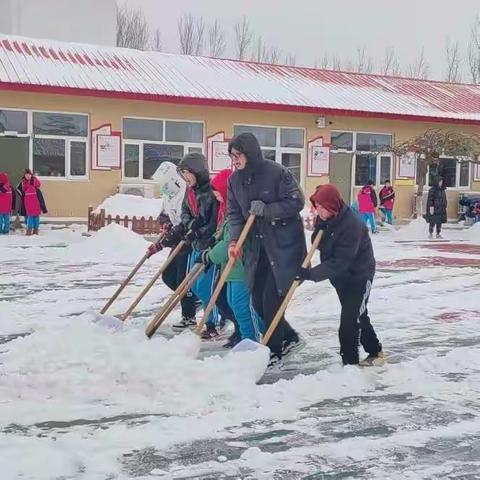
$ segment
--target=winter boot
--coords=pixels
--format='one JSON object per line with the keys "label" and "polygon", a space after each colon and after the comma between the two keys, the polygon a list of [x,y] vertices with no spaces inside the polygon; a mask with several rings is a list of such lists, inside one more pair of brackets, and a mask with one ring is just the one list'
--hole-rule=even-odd
{"label": "winter boot", "polygon": [[381,352],[383,351],[379,352],[375,355],[369,355],[364,359],[359,362],[359,367],[383,366],[385,362],[385,356],[383,352]]}
{"label": "winter boot", "polygon": [[38,228],[34,228],[33,231],[33,235],[37,235],[39,234],[39,230]]}
{"label": "winter boot", "polygon": [[437,239],[443,239],[443,236],[439,233],[437,233],[436,236]]}
{"label": "winter boot", "polygon": [[176,329],[181,330],[188,328],[195,327],[196,325],[196,321],[195,317],[182,317],[182,319],[177,323],[172,325],[172,328]]}
{"label": "winter boot", "polygon": [[28,228],[27,228],[26,232],[26,236],[31,236],[32,234],[32,229]]}
{"label": "winter boot", "polygon": [[282,348],[282,356],[285,356],[292,353],[300,350],[305,346],[305,342],[296,334],[289,339],[283,341]]}
{"label": "winter boot", "polygon": [[268,362],[267,370],[274,371],[282,370],[284,366],[282,359],[282,357],[276,353],[272,352],[270,355],[269,364]]}
{"label": "winter boot", "polygon": [[429,239],[433,239],[433,233],[430,232],[429,235]]}
{"label": "winter boot", "polygon": [[228,336],[228,341],[223,346],[223,348],[230,349],[237,345],[241,340],[239,333],[235,332],[229,337]]}

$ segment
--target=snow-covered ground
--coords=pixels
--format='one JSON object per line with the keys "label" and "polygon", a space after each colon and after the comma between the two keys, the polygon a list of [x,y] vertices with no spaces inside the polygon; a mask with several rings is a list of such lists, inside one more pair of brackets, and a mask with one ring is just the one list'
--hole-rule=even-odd
{"label": "snow-covered ground", "polygon": [[[425,241],[426,223],[418,221],[397,231],[385,231],[373,238],[378,265],[370,306],[371,316],[388,356],[385,368],[363,369],[339,366],[337,331],[340,306],[329,284],[305,284],[297,292],[287,316],[304,337],[308,346],[290,360],[283,379],[271,384],[256,384],[257,358],[220,357],[190,334],[174,337],[170,324],[180,316],[177,310],[152,340],[145,339],[144,327],[170,292],[160,283],[144,298],[133,318],[118,332],[95,324],[96,314],[146,249],[147,241],[115,224],[86,239],[80,226],[63,230],[43,229],[39,237],[0,237],[0,473],[1,480],[137,479],[395,479],[480,478],[480,228],[444,230],[445,242]],[[109,313],[122,313],[166,257],[163,253],[149,260]]]}
{"label": "snow-covered ground", "polygon": [[163,209],[163,200],[160,198],[144,198],[144,197],[127,194],[116,194],[106,198],[95,210],[94,213],[99,213],[103,208],[107,216],[109,214],[113,216],[119,215],[121,217],[127,216],[131,218],[131,217],[135,216],[139,218],[143,216],[146,218],[152,216],[155,220]]}

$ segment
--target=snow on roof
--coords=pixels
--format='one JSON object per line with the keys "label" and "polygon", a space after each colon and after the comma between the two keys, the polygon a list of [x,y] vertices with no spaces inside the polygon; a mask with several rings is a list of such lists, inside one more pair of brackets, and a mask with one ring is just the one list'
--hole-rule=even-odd
{"label": "snow on roof", "polygon": [[0,34],[0,89],[52,92],[158,101],[272,110],[297,111],[328,114],[356,115],[413,120],[447,121],[480,124],[480,86],[345,72],[290,66],[284,66],[154,52],[26,38]]}

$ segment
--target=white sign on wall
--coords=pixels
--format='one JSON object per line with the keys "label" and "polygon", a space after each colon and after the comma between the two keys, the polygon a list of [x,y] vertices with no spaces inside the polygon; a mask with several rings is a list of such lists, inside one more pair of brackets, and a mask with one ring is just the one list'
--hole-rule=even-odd
{"label": "white sign on wall", "polygon": [[416,160],[415,153],[411,152],[398,158],[397,178],[416,178]]}
{"label": "white sign on wall", "polygon": [[115,135],[97,135],[97,165],[101,168],[121,168],[121,146],[120,137]]}
{"label": "white sign on wall", "polygon": [[211,167],[212,171],[222,171],[220,170],[231,168],[232,164],[228,151],[228,147],[229,143],[225,141],[214,141],[211,143],[212,149],[212,160]]}

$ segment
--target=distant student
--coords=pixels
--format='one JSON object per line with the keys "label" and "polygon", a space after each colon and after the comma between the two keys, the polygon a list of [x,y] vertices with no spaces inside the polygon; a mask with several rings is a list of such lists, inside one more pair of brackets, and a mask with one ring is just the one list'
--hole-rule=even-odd
{"label": "distant student", "polygon": [[26,169],[21,181],[17,188],[22,200],[22,206],[21,210],[25,217],[26,225],[27,228],[26,233],[27,236],[34,235],[38,235],[40,222],[40,213],[47,213],[47,211],[43,195],[40,189],[41,183],[39,179],[33,175],[30,169]]}
{"label": "distant student", "polygon": [[375,213],[378,203],[377,196],[374,187],[374,182],[370,179],[365,186],[361,189],[357,196],[358,202],[359,213],[360,213],[366,225],[370,224],[370,227],[373,234],[377,233],[377,226],[375,217]]}
{"label": "distant student", "polygon": [[391,184],[389,180],[386,180],[384,186],[379,193],[380,203],[380,209],[384,215],[385,219],[389,225],[393,225],[393,210],[395,198],[395,193]]}
{"label": "distant student", "polygon": [[428,193],[426,219],[429,224],[429,238],[433,238],[434,227],[436,230],[436,238],[441,239],[442,237],[441,232],[442,224],[447,222],[447,208],[448,204],[443,177],[438,176],[433,179],[433,184]]}
{"label": "distant student", "polygon": [[10,228],[10,222],[11,212],[15,207],[15,196],[9,181],[8,175],[5,173],[0,173],[0,234],[9,234]]}

